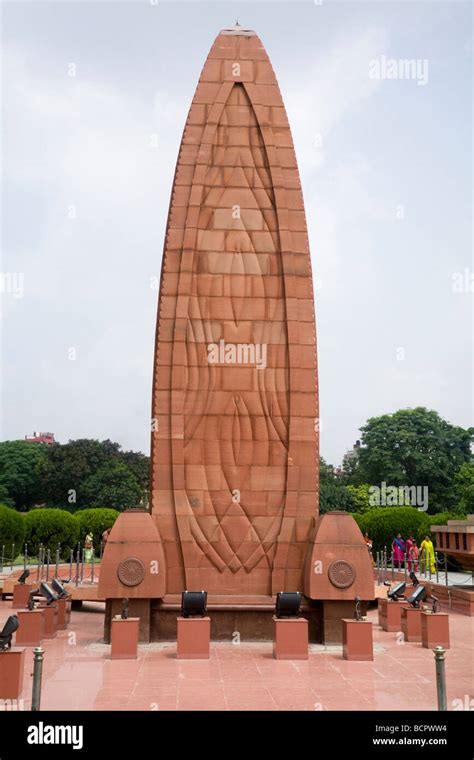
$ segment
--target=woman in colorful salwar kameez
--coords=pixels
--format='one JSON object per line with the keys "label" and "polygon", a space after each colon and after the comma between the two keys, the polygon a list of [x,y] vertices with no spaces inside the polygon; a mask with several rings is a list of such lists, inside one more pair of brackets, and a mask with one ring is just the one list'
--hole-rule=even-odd
{"label": "woman in colorful salwar kameez", "polygon": [[407,551],[408,561],[408,568],[409,572],[418,572],[419,549],[417,545],[416,539],[412,538],[411,537],[410,546]]}
{"label": "woman in colorful salwar kameez", "polygon": [[405,542],[402,538],[400,532],[392,543],[392,550],[393,566],[401,570],[405,557],[405,551],[406,549]]}

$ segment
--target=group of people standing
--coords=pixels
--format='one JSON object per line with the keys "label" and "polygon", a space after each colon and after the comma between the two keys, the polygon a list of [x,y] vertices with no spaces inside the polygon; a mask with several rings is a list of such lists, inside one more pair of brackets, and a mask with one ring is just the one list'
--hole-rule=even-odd
{"label": "group of people standing", "polygon": [[[436,570],[435,553],[433,543],[428,535],[426,535],[419,548],[416,540],[411,533],[405,541],[400,533],[392,540],[392,555],[393,567],[400,569],[404,568],[406,560],[408,572],[418,572],[420,567],[423,573],[429,569],[433,574]],[[373,543],[366,531],[364,538],[373,565]]]}
{"label": "group of people standing", "polygon": [[392,553],[393,567],[401,569],[406,561],[409,572],[417,572],[420,566],[423,573],[429,569],[433,574],[436,570],[435,555],[433,543],[428,535],[426,535],[419,548],[416,540],[411,534],[405,541],[402,537],[399,532],[392,542]]}

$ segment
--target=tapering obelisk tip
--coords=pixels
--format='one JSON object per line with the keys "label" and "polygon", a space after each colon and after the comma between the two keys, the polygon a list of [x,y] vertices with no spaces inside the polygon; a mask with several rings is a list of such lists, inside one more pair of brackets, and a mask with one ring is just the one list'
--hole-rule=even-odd
{"label": "tapering obelisk tip", "polygon": [[240,24],[237,19],[234,26],[221,30],[220,34],[228,35],[251,36],[256,36],[254,30],[247,29]]}

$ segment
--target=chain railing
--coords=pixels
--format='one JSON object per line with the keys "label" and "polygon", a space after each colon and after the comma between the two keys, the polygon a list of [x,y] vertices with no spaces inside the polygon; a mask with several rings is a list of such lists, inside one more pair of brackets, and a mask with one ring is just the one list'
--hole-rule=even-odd
{"label": "chain railing", "polygon": [[377,585],[383,585],[389,579],[394,582],[396,573],[403,573],[407,582],[411,572],[426,581],[434,581],[438,584],[443,583],[447,586],[449,585],[448,555],[445,553],[434,552],[434,562],[422,554],[416,558],[410,556],[405,552],[402,559],[394,559],[394,552],[388,550],[386,546],[375,553],[375,569]]}
{"label": "chain railing", "polygon": [[[54,551],[40,543],[37,554],[30,554],[27,543],[20,548],[13,543],[9,545],[4,543],[0,548],[0,573],[11,573],[17,568],[23,566],[23,570],[29,569],[31,576],[35,578],[37,582],[49,581],[55,578],[63,582],[73,583],[77,586],[81,583],[98,583],[96,568],[97,560],[94,547],[78,541],[76,549],[70,549],[66,557],[66,551],[62,551],[60,542]],[[101,541],[99,548],[99,563],[102,559],[105,543]],[[68,577],[60,577],[64,569],[59,566],[69,565]]]}

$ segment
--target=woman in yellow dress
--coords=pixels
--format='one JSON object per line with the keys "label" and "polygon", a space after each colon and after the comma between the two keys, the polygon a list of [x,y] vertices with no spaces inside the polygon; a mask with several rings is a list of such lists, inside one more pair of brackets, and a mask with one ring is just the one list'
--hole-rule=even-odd
{"label": "woman in yellow dress", "polygon": [[435,558],[434,547],[432,542],[429,536],[425,536],[425,537],[420,546],[420,563],[421,569],[425,571],[425,573],[429,565],[432,574],[436,571]]}

